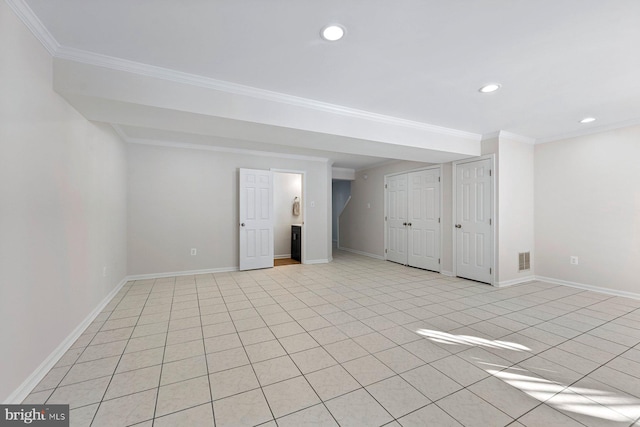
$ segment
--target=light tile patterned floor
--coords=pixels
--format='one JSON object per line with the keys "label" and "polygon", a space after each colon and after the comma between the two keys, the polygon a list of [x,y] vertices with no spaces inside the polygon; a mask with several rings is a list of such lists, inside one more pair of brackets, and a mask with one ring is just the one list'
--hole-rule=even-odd
{"label": "light tile patterned floor", "polygon": [[164,278],[128,283],[25,401],[32,403],[70,403],[72,426],[213,426],[290,426],[545,426],[640,426],[640,301],[536,282],[503,289],[337,251],[333,263],[325,265],[294,265],[259,271]]}

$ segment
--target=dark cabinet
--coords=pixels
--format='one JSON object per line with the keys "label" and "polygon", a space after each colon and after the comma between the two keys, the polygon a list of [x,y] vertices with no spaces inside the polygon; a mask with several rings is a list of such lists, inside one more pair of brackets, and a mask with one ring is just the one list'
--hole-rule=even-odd
{"label": "dark cabinet", "polygon": [[291,230],[291,259],[301,262],[301,237],[302,229],[300,225],[292,225]]}

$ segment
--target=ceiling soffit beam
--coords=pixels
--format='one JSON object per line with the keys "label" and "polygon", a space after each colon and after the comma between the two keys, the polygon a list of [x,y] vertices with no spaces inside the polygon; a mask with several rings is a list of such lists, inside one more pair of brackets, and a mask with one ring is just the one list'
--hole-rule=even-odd
{"label": "ceiling soffit beam", "polygon": [[[332,109],[321,103],[314,106],[312,101],[290,102],[291,98],[302,99],[274,93],[271,97],[263,96],[265,91],[255,89],[260,95],[248,94],[160,77],[155,77],[130,71],[124,71],[67,59],[54,58],[54,89],[67,98],[81,97],[85,99],[107,100],[180,112],[235,120],[377,142],[386,145],[389,152],[382,155],[389,156],[395,148],[406,147],[439,151],[467,156],[480,155],[480,135],[361,112],[356,113],[337,106]],[[352,154],[370,155],[366,151]],[[314,147],[321,150],[326,147]]]}

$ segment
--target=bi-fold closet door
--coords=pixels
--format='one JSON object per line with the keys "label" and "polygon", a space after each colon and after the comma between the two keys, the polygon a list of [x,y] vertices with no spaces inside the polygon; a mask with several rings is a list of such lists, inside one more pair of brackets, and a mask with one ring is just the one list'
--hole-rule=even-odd
{"label": "bi-fold closet door", "polygon": [[386,208],[385,225],[387,239],[386,258],[391,261],[406,265],[440,272],[440,168],[436,168],[394,175],[386,177],[385,187],[387,204]]}

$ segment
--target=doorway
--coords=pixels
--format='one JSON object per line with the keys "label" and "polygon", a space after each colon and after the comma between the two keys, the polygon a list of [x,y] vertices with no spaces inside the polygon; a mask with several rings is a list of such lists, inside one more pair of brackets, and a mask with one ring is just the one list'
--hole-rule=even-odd
{"label": "doorway", "polygon": [[301,173],[273,170],[274,218],[274,266],[298,264],[302,263],[302,234],[304,210],[303,197],[303,177]]}
{"label": "doorway", "polygon": [[492,171],[493,157],[486,157],[477,160],[454,162],[454,226],[453,237],[455,261],[454,266],[456,276],[490,284],[493,284],[494,270],[494,219],[494,179]]}
{"label": "doorway", "polygon": [[387,260],[414,267],[440,272],[441,232],[441,168],[438,167],[385,176],[385,211],[385,255]]}

